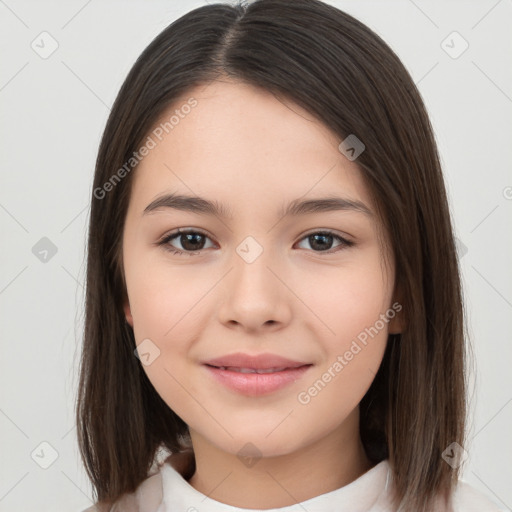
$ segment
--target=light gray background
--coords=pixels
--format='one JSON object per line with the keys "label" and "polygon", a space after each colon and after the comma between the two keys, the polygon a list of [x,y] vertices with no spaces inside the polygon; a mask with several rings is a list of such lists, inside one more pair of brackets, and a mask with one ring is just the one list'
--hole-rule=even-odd
{"label": "light gray background", "polygon": [[[3,61],[0,68],[1,152],[0,224],[1,228],[0,309],[1,348],[0,431],[2,443],[0,473],[0,511],[79,511],[90,505],[91,490],[78,457],[74,424],[74,403],[83,314],[84,255],[92,177],[99,140],[115,96],[138,55],[166,25],[204,1],[74,1],[47,2],[0,0],[0,37]],[[511,436],[512,414],[511,358],[512,302],[511,242],[512,178],[510,171],[512,140],[511,0],[455,1],[404,0],[400,1],[329,1],[365,22],[388,42],[409,69],[427,104],[440,148],[460,249],[460,256],[477,371],[472,403],[474,412],[464,480],[490,496],[504,510],[512,510]],[[45,60],[31,48],[31,43],[42,45],[40,33],[46,30],[59,44],[57,50]],[[31,249],[45,236],[57,247],[57,253],[42,262]],[[457,59],[452,57],[464,47],[456,35],[441,43],[456,30],[470,46]],[[59,456],[46,470],[39,466],[52,462],[53,449]]]}

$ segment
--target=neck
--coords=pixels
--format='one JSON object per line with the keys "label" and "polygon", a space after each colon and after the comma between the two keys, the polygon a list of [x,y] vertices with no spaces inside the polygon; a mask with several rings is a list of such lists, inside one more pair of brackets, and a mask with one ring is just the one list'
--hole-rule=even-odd
{"label": "neck", "polygon": [[352,482],[371,468],[372,464],[366,456],[359,434],[359,412],[357,408],[343,424],[323,438],[307,446],[302,447],[291,453],[277,456],[264,456],[248,467],[242,464],[236,453],[228,453],[212,443],[195,431],[190,430],[195,460],[195,472],[188,481],[196,490],[219,502],[242,508],[278,508],[292,505],[340,488]]}

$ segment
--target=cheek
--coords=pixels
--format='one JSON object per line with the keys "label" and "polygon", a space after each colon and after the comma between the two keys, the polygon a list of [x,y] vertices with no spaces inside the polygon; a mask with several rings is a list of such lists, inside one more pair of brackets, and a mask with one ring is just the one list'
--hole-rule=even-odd
{"label": "cheek", "polygon": [[[388,321],[382,320],[387,310],[385,290],[381,289],[370,279],[366,282],[367,276],[359,279],[357,273],[353,273],[351,278],[343,281],[346,286],[330,290],[329,299],[322,304],[325,308],[318,307],[330,330],[318,339],[323,353],[322,360],[308,380],[304,382],[296,397],[296,401],[303,410],[299,413],[305,418],[324,418],[323,427],[326,431],[343,421],[358,405],[373,381],[383,358],[388,338]],[[314,420],[309,427],[314,428]]]}
{"label": "cheek", "polygon": [[137,279],[133,281],[130,290],[130,302],[131,310],[134,320],[134,331],[137,342],[144,338],[153,338],[161,343],[176,337],[176,333],[197,324],[194,320],[199,312],[201,301],[212,285],[207,282],[201,282],[189,268],[167,270],[160,265],[149,268]]}
{"label": "cheek", "polygon": [[200,390],[195,388],[195,384],[190,378],[193,363],[189,362],[189,347],[199,338],[204,325],[205,313],[204,308],[208,298],[207,294],[211,287],[211,279],[199,280],[196,272],[191,268],[167,269],[161,264],[141,265],[146,268],[137,275],[132,275],[132,280],[129,285],[130,304],[134,322],[134,334],[137,346],[143,342],[150,350],[152,357],[151,364],[143,364],[143,368],[152,384],[163,399],[179,414],[190,409],[191,394],[197,397]]}
{"label": "cheek", "polygon": [[318,323],[326,333],[324,337],[328,349],[343,349],[345,345],[375,323],[390,305],[390,288],[385,281],[385,277],[382,272],[379,254],[376,250],[374,254],[364,255],[337,268],[333,266],[326,267],[315,273],[314,278],[303,284],[297,294],[302,297],[306,297],[305,301]]}
{"label": "cheek", "polygon": [[315,277],[315,286],[310,288],[308,295],[308,304],[315,315],[314,324],[318,326],[317,331],[319,348],[322,353],[322,358],[314,375],[303,387],[303,400],[298,396],[299,403],[305,405],[312,403],[311,408],[320,414],[323,407],[326,413],[330,404],[339,404],[338,414],[342,416],[357,405],[371,384],[380,365],[387,344],[389,320],[395,315],[389,315],[390,299],[390,289],[385,282],[377,252],[373,256],[336,269],[332,268],[325,269]]}

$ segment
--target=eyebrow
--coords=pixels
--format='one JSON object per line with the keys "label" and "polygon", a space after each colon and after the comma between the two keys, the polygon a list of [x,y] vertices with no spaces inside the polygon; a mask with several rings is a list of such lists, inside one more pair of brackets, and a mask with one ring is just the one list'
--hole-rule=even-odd
{"label": "eyebrow", "polygon": [[[191,196],[180,194],[166,194],[155,199],[144,209],[143,216],[162,208],[168,208],[195,213],[209,215],[227,219],[233,219],[232,211],[216,201],[211,201],[198,196]],[[304,200],[296,199],[289,203],[286,207],[281,209],[278,213],[279,218],[290,216],[296,216],[314,213],[336,211],[356,211],[372,217],[372,211],[361,201],[338,197],[326,197]]]}

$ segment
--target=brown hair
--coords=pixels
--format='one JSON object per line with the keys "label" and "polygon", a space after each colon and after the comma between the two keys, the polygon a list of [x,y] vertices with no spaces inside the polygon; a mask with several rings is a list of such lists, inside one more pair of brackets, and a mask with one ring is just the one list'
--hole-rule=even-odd
{"label": "brown hair", "polygon": [[132,172],[113,183],[113,174],[129,160],[165,110],[192,87],[223,77],[243,81],[294,101],[315,116],[343,140],[353,133],[367,146],[357,161],[387,231],[396,267],[396,286],[407,322],[402,334],[389,336],[386,352],[377,376],[361,403],[360,435],[369,458],[376,463],[388,457],[393,474],[399,511],[430,511],[435,495],[450,496],[460,471],[444,462],[440,455],[452,441],[464,446],[466,403],[464,328],[460,279],[451,221],[438,153],[429,118],[417,88],[399,58],[379,36],[355,18],[318,0],[257,0],[251,3],[206,5],[184,15],[159,34],[137,59],[117,96],[103,134],[96,163],[89,227],[84,340],[77,409],[78,438],[81,455],[99,503],[112,503],[124,493],[133,492],[146,477],[159,445],[173,452],[182,451],[189,428],[159,397],[134,354],[134,332],[126,322],[122,306],[126,293],[122,263],[122,233],[130,195]]}

